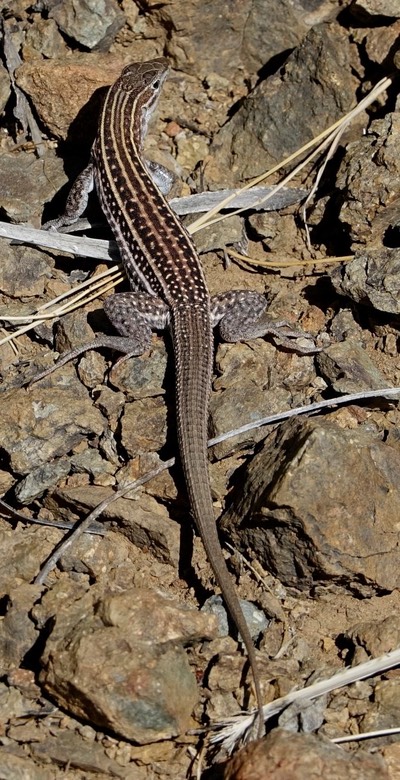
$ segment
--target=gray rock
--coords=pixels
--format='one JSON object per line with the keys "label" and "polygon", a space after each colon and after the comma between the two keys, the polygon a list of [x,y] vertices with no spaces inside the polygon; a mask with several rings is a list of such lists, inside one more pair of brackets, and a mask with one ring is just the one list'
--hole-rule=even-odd
{"label": "gray rock", "polygon": [[108,51],[115,37],[125,22],[125,18],[116,0],[96,0],[96,3],[89,3],[82,0],[61,0],[55,3],[51,2],[50,18],[54,19],[60,29],[67,35],[90,50],[97,49]]}
{"label": "gray rock", "polygon": [[0,398],[0,445],[7,454],[13,469],[20,474],[26,474],[37,467],[47,463],[53,458],[66,454],[80,441],[89,436],[100,435],[105,428],[106,420],[93,405],[82,385],[76,382],[73,388],[51,387],[35,386],[27,392],[24,390],[12,391],[12,404],[8,392]]}
{"label": "gray rock", "polygon": [[151,351],[151,355],[147,353],[143,355],[124,360],[114,366],[110,378],[112,385],[125,394],[128,398],[139,399],[165,394],[164,384],[167,361],[167,354],[164,341],[161,337],[152,340]]}
{"label": "gray rock", "polygon": [[379,389],[387,386],[387,380],[372,361],[363,347],[351,340],[347,340],[330,346],[316,356],[318,366],[323,377],[336,393],[350,393],[373,389]]}
{"label": "gray rock", "polygon": [[[227,172],[236,181],[257,175],[296,150],[348,110],[353,103],[356,83],[351,73],[351,53],[347,35],[334,25],[325,24],[312,28],[299,47],[295,49],[286,62],[284,70],[262,81],[245,100],[234,116],[215,137],[210,148],[211,154],[215,155],[226,183]],[[296,106],[296,122],[293,121],[294,106]]]}
{"label": "gray rock", "polygon": [[357,303],[371,307],[378,310],[392,314],[399,314],[400,310],[400,249],[391,249],[383,247],[379,249],[363,250],[356,252],[354,259],[341,268],[337,268],[331,272],[332,282],[337,292],[348,297]]}
{"label": "gray rock", "polygon": [[21,504],[29,504],[35,499],[43,495],[46,490],[53,487],[63,478],[69,474],[71,467],[71,462],[69,458],[60,458],[51,463],[44,464],[38,468],[33,470],[22,480],[18,484],[14,490],[16,497]]}
{"label": "gray rock", "polygon": [[7,103],[11,93],[10,79],[7,71],[1,63],[0,65],[0,113],[2,113]]}
{"label": "gray rock", "polygon": [[[262,632],[268,627],[269,623],[264,613],[260,610],[252,603],[244,599],[240,599],[241,608],[252,637],[257,640]],[[228,636],[230,632],[228,622],[228,615],[221,595],[213,595],[206,600],[200,611],[215,615],[218,619],[219,636]]]}
{"label": "gray rock", "polygon": [[39,225],[43,209],[43,205],[52,199],[54,195],[67,180],[61,160],[55,157],[54,153],[48,151],[45,158],[39,159],[33,155],[26,155],[23,161],[16,155],[3,153],[0,157],[0,179],[2,184],[0,194],[0,208],[11,222],[27,222]]}

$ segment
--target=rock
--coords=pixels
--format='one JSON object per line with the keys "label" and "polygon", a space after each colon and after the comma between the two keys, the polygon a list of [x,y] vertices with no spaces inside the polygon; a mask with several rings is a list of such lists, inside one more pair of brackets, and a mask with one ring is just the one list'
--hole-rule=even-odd
{"label": "rock", "polygon": [[116,0],[97,0],[95,4],[85,2],[85,0],[50,0],[45,4],[50,8],[49,17],[54,19],[60,29],[68,36],[90,50],[95,49],[105,51],[109,49],[116,35],[124,25],[125,18]]}
{"label": "rock", "polygon": [[399,53],[400,41],[400,20],[396,20],[391,24],[385,24],[381,26],[373,27],[367,30],[360,28],[358,32],[360,41],[365,47],[366,54],[372,63],[376,63],[383,66],[387,72],[395,68],[395,56]]}
{"label": "rock", "polygon": [[[396,728],[398,725],[400,714],[400,705],[398,693],[399,687],[398,679],[379,680],[375,685],[373,699],[374,705],[360,720],[360,731],[364,732]],[[379,739],[376,743],[378,745]]]}
{"label": "rock", "polygon": [[108,594],[93,590],[78,601],[61,609],[54,618],[54,625],[46,644],[41,679],[46,689],[58,703],[74,714],[140,744],[171,738],[188,729],[191,714],[197,700],[197,688],[182,645],[211,635],[215,630],[215,618],[180,608],[177,604],[156,592],[131,588],[124,593]]}
{"label": "rock", "polygon": [[35,386],[28,391],[22,390],[12,391],[12,405],[7,393],[0,398],[0,445],[8,455],[13,469],[20,474],[27,474],[31,470],[47,463],[53,458],[66,454],[80,441],[88,436],[99,435],[103,432],[106,420],[93,405],[82,385],[76,383],[74,388],[53,387],[50,395],[44,387]]}
{"label": "rock", "polygon": [[55,764],[80,770],[85,773],[103,774],[108,777],[126,778],[126,771],[114,760],[107,756],[105,748],[96,742],[85,740],[78,734],[71,731],[61,731],[58,735],[32,745],[32,752],[35,758],[50,761]]}
{"label": "rock", "polygon": [[220,249],[232,244],[239,243],[244,239],[244,227],[243,220],[237,215],[235,216],[229,216],[222,221],[209,226],[194,234],[194,240],[196,248],[198,252],[207,252],[216,249]]}
{"label": "rock", "polygon": [[337,393],[341,394],[358,392],[371,389],[380,389],[388,385],[384,376],[374,364],[363,347],[352,340],[349,340],[330,345],[315,357],[322,376],[330,387]]}
{"label": "rock", "polygon": [[47,254],[31,247],[13,246],[8,242],[2,241],[2,261],[0,269],[0,291],[9,297],[28,298],[42,295],[44,291],[46,280],[50,278],[54,267],[54,260]]}
{"label": "rock", "polygon": [[355,254],[354,259],[347,263],[341,268],[337,268],[331,272],[332,283],[339,294],[347,296],[358,304],[370,307],[391,314],[399,314],[400,310],[400,249],[391,249],[382,247],[378,249],[359,250]]}
{"label": "rock", "polygon": [[303,21],[304,11],[300,4],[296,6],[286,0],[270,0],[267,15],[262,1],[236,0],[230,5],[228,16],[224,0],[207,0],[201,4],[184,0],[177,0],[176,2],[163,5],[154,15],[169,32],[167,43],[168,54],[183,70],[204,79],[211,72],[231,79],[235,71],[243,69],[255,72],[275,57],[286,52],[298,45],[307,29]]}
{"label": "rock", "polygon": [[152,340],[150,356],[147,352],[143,355],[137,356],[133,356],[128,360],[117,363],[113,368],[110,379],[113,386],[124,393],[127,398],[136,400],[165,394],[164,386],[167,362],[167,355],[164,339],[157,338]]}
{"label": "rock", "polygon": [[[210,414],[212,435],[217,436],[247,423],[278,412],[291,406],[294,392],[309,386],[316,375],[312,357],[287,351],[278,351],[271,343],[258,339],[248,343],[220,344],[217,351],[216,362],[220,376],[214,381],[214,389],[219,392],[212,394],[210,401]],[[264,438],[265,432],[261,427],[231,438],[218,444],[212,450],[217,458],[225,457],[240,445],[253,444]]]}
{"label": "rock", "polygon": [[25,479],[21,480],[15,488],[14,491],[16,497],[21,504],[29,504],[35,499],[43,495],[46,490],[56,486],[59,481],[68,476],[71,469],[71,462],[69,458],[60,458],[50,463],[46,463],[30,472]]}
{"label": "rock", "polygon": [[[66,139],[68,134],[70,140],[79,143],[95,135],[100,107],[99,90],[112,84],[120,74],[125,62],[121,58],[105,55],[82,54],[71,59],[66,58],[28,62],[23,64],[16,74],[17,84],[31,99],[42,122],[56,138]],[[79,120],[74,124],[72,138],[69,127],[79,114]],[[30,192],[30,188],[23,191]]]}
{"label": "rock", "polygon": [[248,465],[243,480],[222,520],[222,528],[233,536],[235,544],[251,548],[263,567],[271,572],[287,585],[302,589],[314,587],[316,583],[331,583],[367,595],[393,590],[400,584],[399,534],[397,519],[400,508],[397,484],[400,477],[400,467],[397,452],[363,430],[345,431],[329,421],[299,421],[282,425],[266,441],[263,448]]}
{"label": "rock", "polygon": [[266,738],[250,744],[237,753],[226,765],[222,776],[224,780],[288,780],[308,780],[313,774],[325,780],[335,780],[344,776],[350,780],[390,780],[384,761],[381,757],[369,754],[352,754],[327,740],[312,734],[295,734],[279,729],[274,729]]}
{"label": "rock", "polygon": [[[18,156],[2,152],[0,159],[0,177],[2,184],[0,195],[0,208],[10,222],[28,222],[35,226],[39,226],[44,203],[52,199],[55,193],[67,180],[61,161],[55,157],[54,153],[48,151],[45,158],[38,159],[32,154],[22,167]],[[27,250],[19,248],[19,252],[14,247],[15,257],[24,256]],[[40,254],[37,250],[33,250],[33,259]]]}
{"label": "rock", "polygon": [[382,24],[386,23],[388,18],[400,18],[400,10],[397,0],[352,0],[349,9],[354,16],[364,22],[372,22],[376,21]]}
{"label": "rock", "polygon": [[376,621],[359,623],[352,627],[349,627],[345,634],[345,638],[353,643],[356,648],[361,647],[367,652],[369,656],[376,658],[397,648],[400,647],[400,618],[398,614],[393,614],[380,621]]}
{"label": "rock", "polygon": [[43,57],[50,59],[60,57],[62,50],[67,57],[68,48],[64,38],[60,33],[56,23],[52,18],[42,19],[35,19],[35,23],[30,25],[26,31],[25,41],[23,49],[23,59],[27,62],[36,58],[43,63]]}
{"label": "rock", "polygon": [[399,780],[400,776],[400,744],[398,741],[397,743],[386,745],[382,750],[382,756],[383,756],[387,766],[389,774],[389,780]]}
{"label": "rock", "polygon": [[[264,613],[260,610],[252,603],[244,599],[240,599],[240,605],[251,635],[256,642],[261,634],[268,627],[269,623]],[[201,611],[206,613],[215,615],[218,620],[218,628],[220,636],[229,636],[229,631],[228,614],[223,600],[220,595],[213,595],[207,599],[201,607]]]}
{"label": "rock", "polygon": [[10,78],[8,72],[1,63],[0,65],[0,114],[3,113],[5,107],[11,94]]}
{"label": "rock", "polygon": [[10,670],[18,667],[22,659],[32,647],[38,638],[38,633],[29,615],[33,604],[40,593],[40,586],[24,584],[12,590],[12,595],[8,596],[8,605],[0,625],[0,668],[2,676]]}
{"label": "rock", "polygon": [[336,184],[340,194],[335,198],[335,206],[339,211],[339,219],[348,235],[353,251],[366,245],[369,253],[372,249],[380,249],[383,245],[390,246],[390,236],[395,238],[399,217],[399,200],[398,183],[400,175],[400,164],[398,154],[400,139],[400,111],[387,114],[384,118],[373,121],[366,133],[361,139],[348,145],[346,153],[338,172]]}
{"label": "rock", "polygon": [[147,398],[126,404],[121,421],[121,441],[129,456],[134,457],[149,451],[158,451],[165,445],[167,433],[167,410],[164,399],[160,397]]}
{"label": "rock", "polygon": [[[151,496],[138,493],[133,500],[126,498],[121,498],[115,501],[102,512],[102,523],[111,522],[118,525],[118,530],[140,549],[146,548],[157,558],[166,563],[170,563],[176,568],[180,559],[180,529],[178,524],[172,522],[166,509]],[[74,513],[85,514],[110,495],[110,488],[88,486],[75,488],[65,488],[57,492],[53,499],[60,502],[63,506],[69,506]]]}
{"label": "rock", "polygon": [[7,751],[7,748],[2,747],[0,750],[0,780],[54,780],[54,770],[46,768],[43,764],[38,765],[31,759],[15,755]]}
{"label": "rock", "polygon": [[13,529],[9,528],[0,530],[0,597],[8,596],[14,588],[18,587],[23,583],[30,583],[38,573],[41,565],[62,537],[62,533],[57,529],[48,527],[34,527]]}
{"label": "rock", "polygon": [[[215,156],[226,187],[226,178],[228,174],[231,181],[243,180],[259,174],[296,150],[350,109],[354,100],[356,83],[351,73],[352,54],[346,34],[334,25],[325,24],[313,28],[289,57],[283,70],[262,81],[245,100],[233,117],[215,137],[210,148],[211,154]],[[293,106],[296,106],[296,122],[293,122]]]}

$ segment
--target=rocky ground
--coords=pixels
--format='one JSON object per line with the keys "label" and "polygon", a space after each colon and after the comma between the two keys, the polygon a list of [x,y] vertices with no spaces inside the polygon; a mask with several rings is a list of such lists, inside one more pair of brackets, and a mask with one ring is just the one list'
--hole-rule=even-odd
{"label": "rocky ground", "polygon": [[[209,427],[214,436],[270,414],[339,395],[400,385],[399,335],[400,243],[399,159],[400,115],[396,108],[400,9],[397,0],[289,0],[192,1],[104,0],[100,12],[81,0],[45,1],[32,5],[18,0],[3,4],[3,64],[0,68],[0,206],[2,221],[37,226],[61,212],[70,181],[87,163],[102,94],[126,63],[166,55],[172,67],[146,145],[147,153],[176,174],[175,195],[238,185],[276,165],[350,110],[383,76],[393,77],[390,87],[344,131],[308,211],[310,245],[296,204],[280,211],[251,212],[196,234],[211,292],[245,287],[269,294],[271,318],[287,320],[316,339],[322,351],[304,355],[266,339],[217,346]],[[398,735],[335,746],[331,739],[400,725],[399,673],[397,668],[324,696],[305,711],[288,711],[270,723],[266,740],[252,744],[224,765],[204,744],[204,728],[254,704],[251,675],[237,641],[228,632],[222,606],[208,601],[215,584],[200,540],[193,536],[182,477],[177,465],[106,509],[100,524],[106,534],[85,534],[64,556],[42,585],[32,581],[65,532],[58,527],[0,520],[0,669],[0,780],[185,777],[272,778],[340,777],[399,780],[400,746]],[[380,398],[255,430],[216,445],[209,458],[216,513],[230,569],[254,630],[266,703],[310,682],[400,647],[399,414],[396,401]],[[175,454],[173,371],[169,341],[155,334],[149,354],[115,365],[115,354],[91,352],[30,388],[20,387],[23,379],[52,364],[55,354],[111,330],[98,299],[56,321],[43,323],[0,347],[0,490],[10,504],[45,521],[68,523],[84,516],[116,487],[140,476]],[[0,316],[27,315],[106,266],[95,261],[2,240]],[[224,249],[241,237],[246,228],[250,262],[225,262]],[[88,214],[98,225],[89,235],[109,236],[94,198]],[[317,174],[310,165],[289,186],[309,189]]]}

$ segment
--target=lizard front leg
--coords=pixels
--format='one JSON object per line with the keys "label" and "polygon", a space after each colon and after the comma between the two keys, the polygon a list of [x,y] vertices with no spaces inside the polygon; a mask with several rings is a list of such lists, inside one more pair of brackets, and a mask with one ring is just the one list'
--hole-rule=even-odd
{"label": "lizard front leg", "polygon": [[70,225],[77,221],[86,209],[90,192],[94,189],[94,165],[91,161],[86,168],[81,172],[75,180],[68,195],[64,211],[62,215],[56,219],[47,222],[41,227],[46,230],[57,230],[61,227]]}

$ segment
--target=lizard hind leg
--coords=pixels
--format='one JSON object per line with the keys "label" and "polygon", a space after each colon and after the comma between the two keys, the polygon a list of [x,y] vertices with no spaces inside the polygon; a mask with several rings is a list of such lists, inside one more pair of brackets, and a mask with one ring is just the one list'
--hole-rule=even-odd
{"label": "lizard hind leg", "polygon": [[243,290],[234,290],[213,296],[211,300],[211,315],[213,328],[218,325],[221,336],[225,341],[233,342],[246,340],[265,335],[268,331],[272,321],[266,317],[268,302],[264,295],[255,291]]}
{"label": "lizard hind leg", "polygon": [[169,307],[160,299],[146,293],[134,292],[112,294],[104,303],[104,310],[108,318],[120,335],[113,338],[115,343],[121,343],[120,351],[126,353],[117,361],[118,365],[130,357],[143,354],[150,346],[152,330],[163,330],[169,323]]}
{"label": "lizard hind leg", "polygon": [[99,348],[108,348],[123,354],[126,358],[143,354],[150,346],[152,329],[164,329],[169,323],[169,308],[163,301],[148,294],[127,292],[113,295],[106,299],[104,303],[104,309],[110,321],[118,331],[119,335],[110,335],[100,334],[91,341],[61,355],[57,362],[50,368],[34,376],[28,384],[32,384],[44,378],[60,367],[89,350],[95,350]]}
{"label": "lizard hind leg", "polygon": [[272,336],[277,345],[302,354],[313,354],[320,351],[310,336],[284,320],[280,321],[271,319],[267,314],[268,304],[266,297],[256,291],[242,290],[235,290],[213,296],[211,300],[211,316],[213,328],[218,325],[221,337],[226,341],[231,342],[244,341],[268,335]]}

